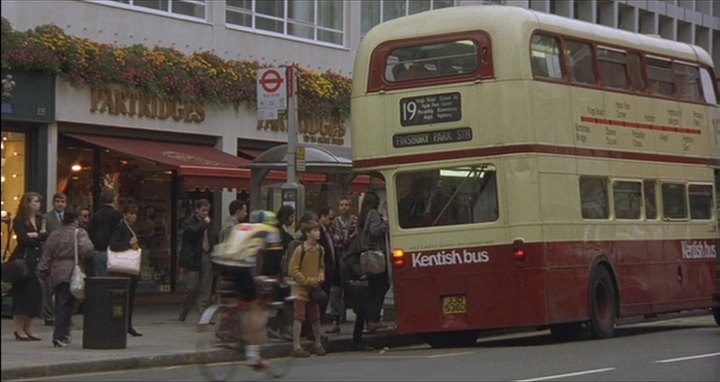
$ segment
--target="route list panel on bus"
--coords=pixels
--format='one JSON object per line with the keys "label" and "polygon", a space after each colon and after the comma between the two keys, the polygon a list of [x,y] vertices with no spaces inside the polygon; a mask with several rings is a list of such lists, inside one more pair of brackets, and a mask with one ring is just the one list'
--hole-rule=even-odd
{"label": "route list panel on bus", "polygon": [[457,121],[461,119],[461,101],[460,92],[443,94],[430,95],[419,97],[404,98],[400,100],[400,106],[401,110],[400,117],[402,126],[411,126],[444,122]]}

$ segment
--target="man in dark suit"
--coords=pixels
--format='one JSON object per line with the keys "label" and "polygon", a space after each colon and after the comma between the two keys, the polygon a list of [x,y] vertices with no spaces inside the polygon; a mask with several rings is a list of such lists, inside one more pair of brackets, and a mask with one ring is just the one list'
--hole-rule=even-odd
{"label": "man in dark suit", "polygon": [[[53,208],[44,215],[46,226],[46,230],[48,234],[57,229],[61,228],[63,225],[62,221],[67,204],[67,199],[65,194],[61,193],[57,193],[53,195],[52,202]],[[54,326],[54,313],[53,292],[48,283],[43,283],[42,288],[41,313],[45,325],[50,326]]]}
{"label": "man in dark suit", "polygon": [[101,277],[107,276],[107,250],[113,230],[123,218],[122,214],[118,210],[119,206],[118,199],[118,193],[114,189],[106,188],[101,195],[101,201],[103,204],[92,216],[89,226],[89,235],[95,247],[95,254],[93,258],[94,270],[92,276]]}
{"label": "man in dark suit", "polygon": [[216,241],[216,236],[212,229],[209,213],[211,205],[206,199],[200,199],[195,204],[194,214],[183,221],[182,226],[182,234],[179,261],[180,266],[183,270],[188,294],[179,315],[179,320],[184,321],[193,305],[196,305],[200,313],[207,305],[210,299],[212,291],[212,264],[210,260],[210,253]]}

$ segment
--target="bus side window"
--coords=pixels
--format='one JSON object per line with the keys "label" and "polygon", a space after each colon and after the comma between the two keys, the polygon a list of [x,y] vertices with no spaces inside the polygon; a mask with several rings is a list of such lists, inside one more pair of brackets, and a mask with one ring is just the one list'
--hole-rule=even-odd
{"label": "bus side window", "polygon": [[627,62],[625,53],[607,49],[599,48],[598,51],[598,57],[601,69],[602,79],[604,86],[613,88],[624,89],[628,88],[628,83],[626,66]]}
{"label": "bus side window", "polygon": [[687,197],[686,189],[684,184],[672,183],[663,183],[661,186],[661,192],[663,211],[663,217],[666,219],[686,219],[688,216],[687,205],[686,201]]}
{"label": "bus side window", "polygon": [[682,100],[701,101],[699,72],[697,67],[678,63],[673,63],[673,83],[675,84],[676,96]]}
{"label": "bus side window", "polygon": [[646,58],[647,68],[648,86],[650,94],[668,97],[672,97],[674,93],[674,85],[672,79],[671,61],[652,58]]}
{"label": "bus side window", "polygon": [[646,92],[646,86],[645,81],[643,77],[643,69],[641,59],[639,54],[631,52],[627,54],[627,62],[628,72],[632,87],[634,91],[639,92]]}
{"label": "bus side window", "polygon": [[581,214],[583,218],[590,219],[606,219],[609,217],[608,210],[609,210],[608,205],[607,179],[598,177],[580,177],[580,192]]}
{"label": "bus side window", "polygon": [[587,43],[570,40],[565,40],[565,58],[569,68],[571,82],[584,84],[595,85],[596,81],[593,62],[594,62],[593,57],[594,58],[592,45]]}
{"label": "bus side window", "polygon": [[620,181],[615,181],[613,184],[613,193],[615,217],[619,219],[640,219],[641,215],[641,196],[642,194],[640,182]]}
{"label": "bus side window", "polygon": [[646,219],[651,220],[657,219],[657,210],[656,187],[656,182],[653,180],[645,180],[643,183],[643,190],[645,209],[645,215]]}
{"label": "bus side window", "polygon": [[700,68],[700,77],[702,86],[703,96],[705,102],[713,105],[717,105],[717,100],[712,76],[709,71],[705,68]]}
{"label": "bus side window", "polygon": [[557,38],[543,35],[533,35],[531,42],[531,52],[530,52],[532,72],[535,77],[541,77],[557,79],[562,79],[562,75],[560,63],[560,56],[559,43]]}
{"label": "bus side window", "polygon": [[691,219],[707,220],[712,218],[712,205],[713,207],[712,198],[713,191],[711,185],[690,185],[689,188],[690,215]]}

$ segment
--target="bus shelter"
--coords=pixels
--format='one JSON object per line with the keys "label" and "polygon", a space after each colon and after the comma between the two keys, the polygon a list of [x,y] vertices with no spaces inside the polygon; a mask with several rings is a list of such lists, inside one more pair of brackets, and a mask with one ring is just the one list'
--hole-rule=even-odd
{"label": "bus shelter", "polygon": [[[304,186],[305,196],[304,202],[296,206],[296,218],[303,214],[306,206],[316,212],[326,205],[334,207],[339,197],[348,193],[354,177],[352,170],[351,149],[337,146],[325,146],[309,144],[298,144],[298,147],[305,147],[305,170],[297,172],[297,179]],[[251,209],[263,208],[277,211],[282,203],[281,198],[281,190],[287,179],[287,143],[270,148],[259,156],[250,164],[246,166],[251,169],[250,202]]]}

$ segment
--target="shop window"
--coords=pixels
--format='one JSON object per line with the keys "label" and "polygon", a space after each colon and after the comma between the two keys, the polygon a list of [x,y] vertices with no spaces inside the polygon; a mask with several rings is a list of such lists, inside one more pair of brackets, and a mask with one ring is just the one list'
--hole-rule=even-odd
{"label": "shop window", "polygon": [[[27,155],[26,148],[27,137],[25,133],[3,131],[1,144],[2,160],[1,180],[2,182],[2,239],[3,261],[5,261],[16,244],[16,241],[11,229],[11,221],[14,217],[17,211],[21,196],[25,193]],[[7,247],[8,252],[4,252]]]}

